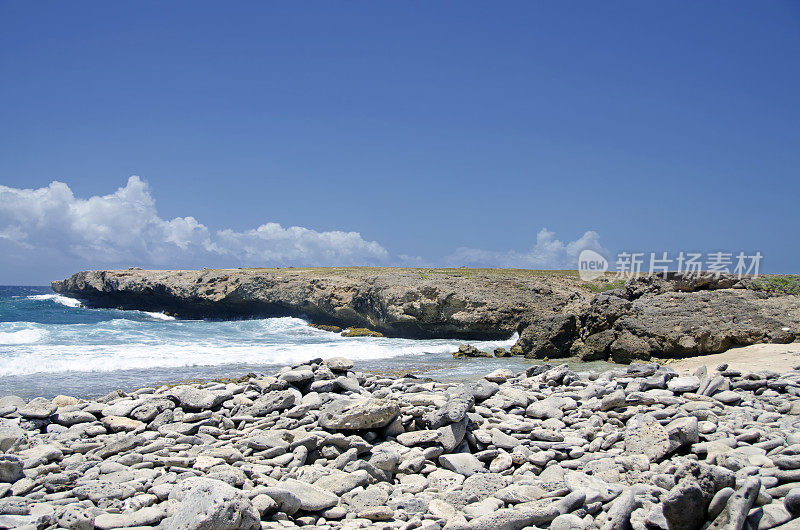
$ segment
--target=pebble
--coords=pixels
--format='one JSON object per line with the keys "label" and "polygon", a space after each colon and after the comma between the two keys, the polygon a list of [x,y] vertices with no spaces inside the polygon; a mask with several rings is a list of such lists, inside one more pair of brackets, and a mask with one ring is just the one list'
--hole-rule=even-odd
{"label": "pebble", "polygon": [[117,392],[93,402],[62,395],[53,400],[0,397],[0,526],[46,526],[75,529],[136,527],[249,529],[313,526],[324,528],[479,528],[631,529],[696,527],[765,529],[800,525],[800,417],[791,413],[800,393],[800,372],[744,374],[726,368],[682,377],[656,364],[636,365],[589,376],[572,372],[566,365],[534,367],[520,374],[502,368],[475,382],[461,384],[363,374],[346,358],[311,361],[234,384],[191,384],[150,389],[128,395]]}

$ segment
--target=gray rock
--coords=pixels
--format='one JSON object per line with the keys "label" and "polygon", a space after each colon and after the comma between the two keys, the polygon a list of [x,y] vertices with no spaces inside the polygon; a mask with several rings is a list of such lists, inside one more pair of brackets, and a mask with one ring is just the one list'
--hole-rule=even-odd
{"label": "gray rock", "polygon": [[690,445],[699,442],[698,418],[692,416],[682,418],[678,418],[667,424],[665,428],[669,437],[669,445],[668,452],[673,452],[686,445]]}
{"label": "gray rock", "polygon": [[203,410],[215,408],[232,396],[224,393],[219,393],[204,389],[197,388],[193,386],[183,385],[174,387],[170,390],[169,395],[173,396],[180,404],[183,408],[193,410]]}
{"label": "gray rock", "polygon": [[734,494],[735,490],[730,487],[725,487],[716,492],[712,498],[707,511],[708,519],[713,521],[724,509],[730,497]]}
{"label": "gray rock", "polygon": [[71,530],[94,530],[94,516],[90,509],[76,504],[71,504],[65,508],[57,518],[58,525],[63,528]]}
{"label": "gray rock", "polygon": [[414,431],[402,433],[397,436],[397,441],[401,444],[409,447],[417,445],[428,444],[439,440],[441,433],[435,430],[422,430],[418,431]]}
{"label": "gray rock", "polygon": [[601,530],[625,530],[631,528],[631,515],[636,507],[636,500],[633,491],[629,489],[615,499],[612,503],[607,513],[608,517]]}
{"label": "gray rock", "polygon": [[0,452],[5,452],[15,448],[21,444],[26,438],[25,431],[15,424],[9,423],[0,423]]}
{"label": "gray rock", "polygon": [[651,462],[655,462],[661,459],[669,453],[671,445],[668,431],[650,414],[637,414],[628,421],[624,434],[625,452],[629,454],[643,454],[647,456]]}
{"label": "gray rock", "polygon": [[669,528],[679,528],[689,530],[700,528],[705,518],[705,510],[704,495],[700,485],[692,481],[680,481],[663,500],[663,514],[669,524]]}
{"label": "gray rock", "polygon": [[81,410],[75,411],[63,411],[65,412],[58,411],[53,415],[52,420],[59,425],[68,426],[77,425],[77,424],[94,422],[98,419],[92,414]]}
{"label": "gray rock", "polygon": [[354,365],[353,361],[344,357],[333,357],[325,360],[324,362],[330,370],[334,371],[345,372],[352,369]]}
{"label": "gray rock", "polygon": [[720,514],[707,528],[710,530],[720,530],[734,528],[738,529],[742,528],[750,510],[755,502],[762,484],[759,479],[754,477],[751,477],[746,480],[745,484],[730,497],[724,510]]}
{"label": "gray rock", "polygon": [[549,526],[549,530],[589,530],[595,527],[576,515],[572,514],[562,514],[555,518]]}
{"label": "gray rock", "polygon": [[721,402],[729,405],[734,404],[740,402],[742,398],[740,394],[736,392],[728,390],[723,391],[713,395],[714,399],[716,399]]}
{"label": "gray rock", "polygon": [[468,476],[486,471],[485,466],[473,455],[469,453],[454,453],[456,454],[441,455],[438,460],[442,467],[449,470],[462,475]]}
{"label": "gray rock", "polygon": [[239,491],[224,482],[212,479],[196,477],[187,479],[177,484],[168,497],[177,503],[177,508],[173,515],[164,521],[164,527],[168,530],[257,530],[261,528],[259,515],[248,498]]}
{"label": "gray rock", "polygon": [[670,379],[667,383],[667,388],[672,391],[678,393],[694,392],[698,390],[701,382],[699,377],[692,375],[690,376],[681,376]]}
{"label": "gray rock", "polygon": [[150,506],[134,511],[120,514],[108,513],[97,515],[94,519],[94,527],[99,530],[109,530],[119,528],[123,528],[153,526],[157,525],[166,515],[166,509],[162,506]]}
{"label": "gray rock", "polygon": [[274,391],[267,393],[255,400],[252,406],[247,408],[247,413],[256,416],[264,416],[273,412],[286,410],[297,406],[300,402],[301,398],[297,390],[288,389],[280,391]]}
{"label": "gray rock", "polygon": [[322,408],[320,412],[319,423],[322,428],[340,430],[353,430],[372,429],[384,427],[393,421],[399,413],[399,406],[395,402],[387,400],[374,398],[360,398],[358,399],[340,399],[333,401]]}
{"label": "gray rock", "polygon": [[23,468],[23,462],[18,456],[10,454],[0,454],[0,483],[13,483],[24,477]]}
{"label": "gray rock", "polygon": [[23,406],[19,407],[17,411],[23,418],[36,419],[45,419],[50,417],[55,412],[57,407],[52,402],[52,401],[45,398],[35,398]]}
{"label": "gray rock", "polygon": [[467,422],[466,418],[459,422],[451,423],[437,429],[440,434],[438,441],[438,443],[442,445],[445,453],[452,452],[462,441],[466,433],[467,426]]}
{"label": "gray rock", "polygon": [[787,510],[796,517],[800,515],[800,488],[794,488],[789,491],[786,495],[784,499],[784,504]]}
{"label": "gray rock", "polygon": [[279,511],[286,513],[288,515],[292,515],[301,509],[301,500],[299,496],[287,489],[277,486],[269,487],[262,490],[264,494],[272,498],[276,503]]}
{"label": "gray rock", "polygon": [[340,498],[329,491],[307,483],[292,479],[287,479],[278,483],[278,487],[287,490],[297,496],[300,501],[300,509],[307,511],[319,511],[336,505]]}
{"label": "gray rock", "polygon": [[[792,515],[788,512],[782,503],[774,502],[754,509],[750,512],[745,521],[744,528],[748,530],[768,530],[777,527],[786,523],[792,519]],[[800,521],[797,522],[798,526],[800,526]]]}

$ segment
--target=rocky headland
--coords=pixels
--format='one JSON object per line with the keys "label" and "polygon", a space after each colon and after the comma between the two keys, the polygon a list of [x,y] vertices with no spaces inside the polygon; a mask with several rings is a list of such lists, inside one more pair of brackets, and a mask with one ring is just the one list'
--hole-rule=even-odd
{"label": "rocky headland", "polygon": [[510,353],[543,359],[577,357],[584,360],[609,359],[620,363],[657,358],[681,357],[722,352],[732,347],[763,343],[788,343],[800,339],[800,296],[761,289],[753,280],[739,280],[728,275],[693,277],[672,273],[665,277],[640,277],[618,284],[605,279],[587,283],[568,272],[486,269],[290,268],[183,271],[150,271],[144,270],[84,271],[52,284],[54,291],[83,300],[88,306],[163,311],[182,317],[223,319],[274,316],[302,316],[319,325],[365,328],[392,337],[421,338],[457,338],[467,340],[507,338],[517,332],[520,338]]}
{"label": "rocky headland", "polygon": [[0,399],[0,528],[62,528],[78,530],[128,528],[243,530],[293,527],[511,530],[545,528],[557,530],[601,529],[605,530],[800,529],[800,372],[742,372],[722,366],[685,375],[656,364],[636,364],[599,374],[577,374],[565,366],[538,365],[516,374],[501,368],[477,382],[450,384],[408,377],[395,378],[359,373],[348,359],[331,357],[288,367],[271,376],[250,376],[238,381],[145,388],[126,394],[118,391],[93,401],[66,396],[26,401],[10,395]]}

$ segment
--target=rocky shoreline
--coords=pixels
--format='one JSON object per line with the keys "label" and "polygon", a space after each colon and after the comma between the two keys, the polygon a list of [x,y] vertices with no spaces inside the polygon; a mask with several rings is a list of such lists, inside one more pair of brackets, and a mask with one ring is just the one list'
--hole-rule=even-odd
{"label": "rocky shoreline", "polygon": [[452,384],[408,377],[385,377],[356,372],[350,360],[332,357],[285,368],[274,375],[245,378],[239,382],[195,384],[143,389],[87,401],[67,396],[27,401],[9,395],[0,400],[0,528],[122,528],[243,529],[302,527],[334,528],[513,529],[789,529],[800,528],[800,371],[743,373],[723,366],[686,376],[654,364],[638,364],[597,374],[576,374],[566,366],[539,365],[517,374],[501,368],[477,382]]}
{"label": "rocky shoreline", "polygon": [[732,347],[763,343],[789,343],[800,339],[800,295],[761,290],[755,282],[725,275],[694,277],[669,272],[667,277],[638,277],[620,285],[603,279],[590,284],[565,271],[537,271],[490,269],[426,269],[316,268],[312,269],[260,269],[180,271],[84,271],[51,285],[56,292],[83,300],[88,306],[160,311],[186,318],[247,318],[271,316],[301,316],[318,325],[368,329],[390,337],[483,340],[506,339],[518,332],[520,338],[510,353],[540,359],[576,357],[582,360],[611,360],[616,363],[724,352]]}

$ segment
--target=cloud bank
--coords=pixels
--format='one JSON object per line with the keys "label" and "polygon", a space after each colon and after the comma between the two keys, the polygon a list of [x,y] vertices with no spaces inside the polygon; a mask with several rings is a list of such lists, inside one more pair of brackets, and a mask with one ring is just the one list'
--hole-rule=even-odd
{"label": "cloud bank", "polygon": [[22,249],[54,251],[60,255],[106,266],[114,265],[173,266],[177,263],[200,267],[204,260],[240,265],[335,265],[380,264],[388,259],[389,253],[377,242],[365,240],[359,233],[336,231],[320,232],[301,227],[283,227],[275,222],[242,232],[226,229],[214,232],[191,216],[164,220],[158,214],[155,202],[146,183],[136,176],[131,176],[126,185],[112,194],[84,199],[76,198],[67,184],[54,182],[44,189],[18,189],[0,185],[0,241],[15,245]]}
{"label": "cloud bank", "polygon": [[588,231],[576,241],[564,242],[556,238],[553,232],[543,229],[537,235],[535,244],[526,251],[492,251],[474,248],[460,248],[447,257],[436,260],[418,256],[393,255],[378,242],[366,240],[359,232],[319,231],[297,226],[288,227],[272,222],[244,231],[229,229],[212,230],[192,216],[163,219],[158,213],[155,201],[146,182],[133,175],[125,185],[111,194],[84,198],[76,197],[68,185],[57,181],[38,189],[21,189],[0,185],[0,282],[25,283],[27,278],[54,279],[85,268],[125,268],[131,266],[155,268],[181,268],[259,266],[399,265],[404,266],[463,266],[573,269],[580,250],[590,248],[607,255],[596,232]]}
{"label": "cloud bank", "polygon": [[585,249],[591,249],[607,256],[608,252],[600,243],[600,238],[598,233],[594,231],[587,231],[579,239],[566,243],[555,238],[555,233],[544,228],[537,233],[536,242],[533,247],[526,251],[518,252],[513,250],[502,252],[470,248],[458,248],[448,259],[449,264],[455,266],[490,267],[544,269],[576,269],[578,254]]}

